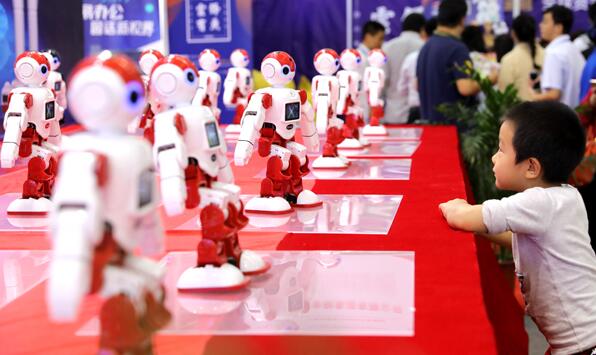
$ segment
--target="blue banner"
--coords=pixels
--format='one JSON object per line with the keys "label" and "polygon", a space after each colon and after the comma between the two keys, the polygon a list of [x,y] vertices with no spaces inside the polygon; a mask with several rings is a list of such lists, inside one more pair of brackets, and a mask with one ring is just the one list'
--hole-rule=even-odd
{"label": "blue banner", "polygon": [[84,25],[85,55],[93,54],[105,49],[123,52],[132,52],[137,51],[144,47],[149,47],[164,50],[163,46],[160,42],[162,38],[160,23],[160,0],[83,0],[82,11]]}

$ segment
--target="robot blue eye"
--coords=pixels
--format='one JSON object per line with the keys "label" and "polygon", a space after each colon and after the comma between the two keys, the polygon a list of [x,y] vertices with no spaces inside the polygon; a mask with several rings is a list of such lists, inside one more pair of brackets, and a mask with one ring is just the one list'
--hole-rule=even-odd
{"label": "robot blue eye", "polygon": [[337,58],[335,61],[335,65],[338,66],[339,65],[339,61]]}
{"label": "robot blue eye", "polygon": [[360,57],[359,59],[358,57],[356,60],[356,63],[360,63],[361,61]]}
{"label": "robot blue eye", "polygon": [[194,83],[195,79],[195,75],[191,69],[187,69],[185,77],[186,77],[187,82],[191,84]]}
{"label": "robot blue eye", "polygon": [[43,74],[47,73],[47,69],[46,65],[42,65],[40,68],[41,73]]}
{"label": "robot blue eye", "polygon": [[125,95],[126,101],[126,105],[131,111],[135,111],[139,109],[144,103],[143,97],[144,93],[143,87],[141,83],[134,81],[130,81],[126,86],[126,91]]}
{"label": "robot blue eye", "polygon": [[219,64],[220,62],[220,60],[218,59],[216,59],[216,64]]}
{"label": "robot blue eye", "polygon": [[285,65],[282,68],[282,72],[284,75],[288,75],[290,73],[290,69],[289,66]]}

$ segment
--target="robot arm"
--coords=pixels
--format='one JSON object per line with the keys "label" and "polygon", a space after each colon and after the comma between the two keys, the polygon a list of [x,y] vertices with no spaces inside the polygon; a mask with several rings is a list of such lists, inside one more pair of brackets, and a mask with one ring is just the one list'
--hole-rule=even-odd
{"label": "robot arm", "polygon": [[50,317],[56,321],[73,321],[77,318],[78,309],[83,298],[90,290],[91,286],[93,254],[95,246],[101,243],[103,235],[103,219],[101,213],[101,187],[107,176],[107,161],[102,157],[89,152],[66,152],[60,160],[60,173],[55,184],[52,199],[54,203],[50,216],[50,234],[53,246],[53,254],[47,291],[47,300]]}
{"label": "robot arm", "polygon": [[177,114],[173,116],[169,115],[157,115],[155,118],[155,133],[154,156],[160,176],[161,196],[166,212],[170,215],[176,215],[182,213],[185,207],[186,194],[185,170],[188,165],[188,157],[183,137],[186,131],[186,124],[182,115]]}
{"label": "robot arm", "polygon": [[301,115],[300,126],[304,144],[310,152],[315,153],[319,151],[319,147],[320,143],[318,134],[317,129],[315,125],[314,114],[312,107],[308,101],[304,90],[300,90],[301,102]]}
{"label": "robot arm", "polygon": [[22,134],[28,127],[29,114],[28,109],[32,106],[33,98],[31,94],[23,93],[10,94],[9,100],[9,105],[4,117],[3,127],[5,131],[4,138],[0,153],[0,167],[5,168],[10,168],[14,167],[18,155]]}
{"label": "robot arm", "polygon": [[384,85],[384,76],[381,70],[372,73],[369,71],[369,75],[365,77],[365,82],[368,88],[369,102],[371,106],[376,106],[383,105],[383,100],[382,102],[381,96]]}
{"label": "robot arm", "polygon": [[257,139],[260,135],[260,131],[264,123],[266,110],[272,106],[272,95],[265,93],[256,93],[251,96],[247,106],[243,114],[241,122],[241,132],[238,139],[234,154],[234,161],[237,166],[243,166],[247,164],[253,152]]}
{"label": "robot arm", "polygon": [[351,77],[342,76],[338,76],[339,82],[339,89],[337,105],[336,109],[336,113],[339,115],[345,114],[347,110],[348,102],[350,98],[349,88],[351,79]]}

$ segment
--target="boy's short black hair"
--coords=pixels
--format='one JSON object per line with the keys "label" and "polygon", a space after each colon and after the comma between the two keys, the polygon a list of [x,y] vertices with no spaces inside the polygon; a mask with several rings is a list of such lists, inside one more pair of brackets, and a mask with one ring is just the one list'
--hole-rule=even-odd
{"label": "boy's short black hair", "polygon": [[486,46],[484,40],[484,36],[482,27],[473,25],[467,25],[464,29],[461,35],[461,39],[464,44],[468,47],[469,51],[474,52],[486,53]]}
{"label": "boy's short black hair", "polygon": [[369,21],[364,24],[362,31],[362,39],[364,39],[366,35],[366,34],[370,34],[374,36],[378,33],[382,31],[383,32],[385,31],[385,27],[383,25],[376,21]]}
{"label": "boy's short black hair", "polygon": [[406,17],[402,23],[402,31],[412,31],[417,32],[419,33],[424,27],[426,22],[425,18],[422,14],[418,13],[412,13]]}
{"label": "boy's short black hair", "polygon": [[439,25],[445,26],[450,28],[455,27],[461,23],[461,20],[465,18],[468,10],[467,4],[465,0],[444,0],[440,2],[437,20]]}
{"label": "boy's short black hair", "polygon": [[543,181],[550,183],[565,183],[572,172],[580,162],[583,156],[586,142],[585,132],[576,113],[566,105],[556,101],[545,101],[541,102],[524,102],[510,109],[503,118],[503,120],[512,122],[515,130],[513,140],[513,144],[516,154],[516,164],[530,158],[536,158],[541,164],[543,171]]}
{"label": "boy's short black hair", "polygon": [[555,24],[561,24],[563,27],[563,34],[569,34],[571,30],[573,23],[573,12],[568,8],[564,6],[560,5],[553,5],[545,10],[542,15],[550,13],[552,17]]}

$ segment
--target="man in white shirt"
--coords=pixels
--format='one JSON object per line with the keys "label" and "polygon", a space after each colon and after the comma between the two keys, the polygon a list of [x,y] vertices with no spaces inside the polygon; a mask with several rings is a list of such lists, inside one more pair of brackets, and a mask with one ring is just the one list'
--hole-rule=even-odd
{"label": "man in white shirt", "polygon": [[580,82],[585,60],[582,54],[573,44],[570,39],[569,33],[573,23],[573,14],[571,10],[561,5],[554,5],[544,11],[542,21],[540,24],[541,35],[543,39],[550,42],[546,48],[543,68],[541,78],[541,93],[534,93],[533,100],[537,101],[554,100],[564,103],[573,109],[579,104]]}
{"label": "man in white shirt", "polygon": [[[418,57],[420,51],[419,49],[407,55],[403,61],[397,84],[397,94],[401,97],[406,97],[405,110],[403,111],[407,112],[407,123],[413,123],[421,118],[420,109],[420,99],[417,84],[416,69]],[[424,42],[431,36],[432,36],[437,26],[437,20],[435,16],[425,23],[421,36]],[[387,101],[389,101],[389,91],[387,97]]]}
{"label": "man in white shirt", "polygon": [[[385,36],[385,27],[377,21],[369,21],[364,24],[362,31],[362,40],[357,49],[360,53],[362,58],[362,62],[359,71],[362,80],[364,76],[364,71],[368,64],[368,53],[374,49],[380,49],[383,44]],[[368,122],[369,113],[368,96],[362,93],[360,95],[359,102],[364,111],[364,119]]]}
{"label": "man in white shirt", "polygon": [[402,123],[406,122],[409,114],[408,99],[408,95],[398,91],[398,83],[405,58],[413,52],[419,51],[423,44],[425,19],[423,15],[418,13],[412,13],[406,17],[402,23],[402,31],[401,35],[387,42],[383,47],[384,52],[386,53],[388,62],[385,69],[386,81],[385,86],[386,90],[385,113],[384,123]]}

